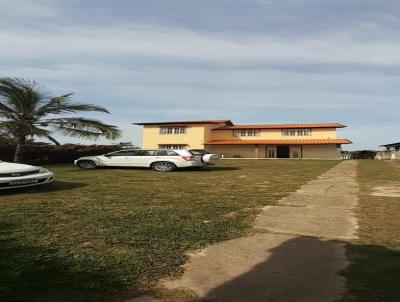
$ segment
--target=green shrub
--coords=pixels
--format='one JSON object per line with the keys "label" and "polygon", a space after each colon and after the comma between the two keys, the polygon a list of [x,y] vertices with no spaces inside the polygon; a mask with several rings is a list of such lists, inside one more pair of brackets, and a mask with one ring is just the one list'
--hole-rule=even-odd
{"label": "green shrub", "polygon": [[[76,159],[83,156],[99,155],[118,150],[122,147],[118,146],[112,145],[92,145],[70,144],[66,144],[59,146],[57,146],[45,143],[29,143],[24,148],[24,162],[31,164],[48,164],[67,163],[71,163]],[[12,161],[13,159],[15,149],[15,145],[0,145],[0,160],[7,161]]]}

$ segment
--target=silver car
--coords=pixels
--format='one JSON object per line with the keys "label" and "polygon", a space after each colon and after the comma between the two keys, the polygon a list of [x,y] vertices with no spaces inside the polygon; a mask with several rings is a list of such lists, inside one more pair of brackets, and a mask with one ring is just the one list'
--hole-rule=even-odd
{"label": "silver car", "polygon": [[22,164],[12,163],[0,161],[0,189],[7,189],[34,186],[49,183],[54,180],[54,174],[46,168]]}

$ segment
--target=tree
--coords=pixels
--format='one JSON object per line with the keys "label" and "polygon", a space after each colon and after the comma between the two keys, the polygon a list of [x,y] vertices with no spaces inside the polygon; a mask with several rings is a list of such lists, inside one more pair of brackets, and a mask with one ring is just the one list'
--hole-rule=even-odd
{"label": "tree", "polygon": [[23,159],[23,149],[28,137],[43,137],[58,145],[58,141],[52,136],[54,132],[58,131],[68,136],[82,138],[97,139],[100,137],[105,137],[109,139],[114,139],[120,137],[120,132],[116,126],[106,124],[98,120],[83,117],[69,116],[72,114],[79,112],[91,111],[109,113],[107,109],[96,105],[75,103],[71,101],[72,93],[65,94],[60,96],[49,96],[36,82],[18,78],[0,78],[0,133],[3,137],[15,142],[16,146],[14,161],[20,163]]}

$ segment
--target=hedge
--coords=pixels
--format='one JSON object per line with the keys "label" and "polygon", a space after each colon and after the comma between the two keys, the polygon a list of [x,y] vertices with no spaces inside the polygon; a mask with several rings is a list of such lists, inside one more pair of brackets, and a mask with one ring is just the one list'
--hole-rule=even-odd
{"label": "hedge", "polygon": [[[73,163],[74,160],[82,156],[100,155],[121,149],[121,146],[111,145],[90,145],[70,144],[66,144],[59,146],[43,143],[31,143],[24,146],[24,163],[33,164],[46,164],[69,163]],[[0,146],[0,160],[5,161],[12,161],[13,159],[15,149],[15,145],[4,144]]]}

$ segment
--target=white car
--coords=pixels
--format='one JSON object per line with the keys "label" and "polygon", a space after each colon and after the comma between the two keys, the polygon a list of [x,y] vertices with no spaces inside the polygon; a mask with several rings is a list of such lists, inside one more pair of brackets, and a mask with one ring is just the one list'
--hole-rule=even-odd
{"label": "white car", "polygon": [[15,188],[26,187],[44,184],[52,182],[54,179],[54,174],[47,169],[40,167],[22,164],[12,163],[0,161],[0,189],[8,189]]}
{"label": "white car", "polygon": [[90,156],[82,157],[74,161],[75,165],[84,169],[91,169],[102,166],[123,167],[147,167],[157,171],[164,172],[175,170],[176,168],[199,167],[212,163],[219,158],[217,155],[209,153],[205,151],[193,150],[193,153],[189,150],[174,150],[160,149],[156,150],[126,149],[98,156]]}

